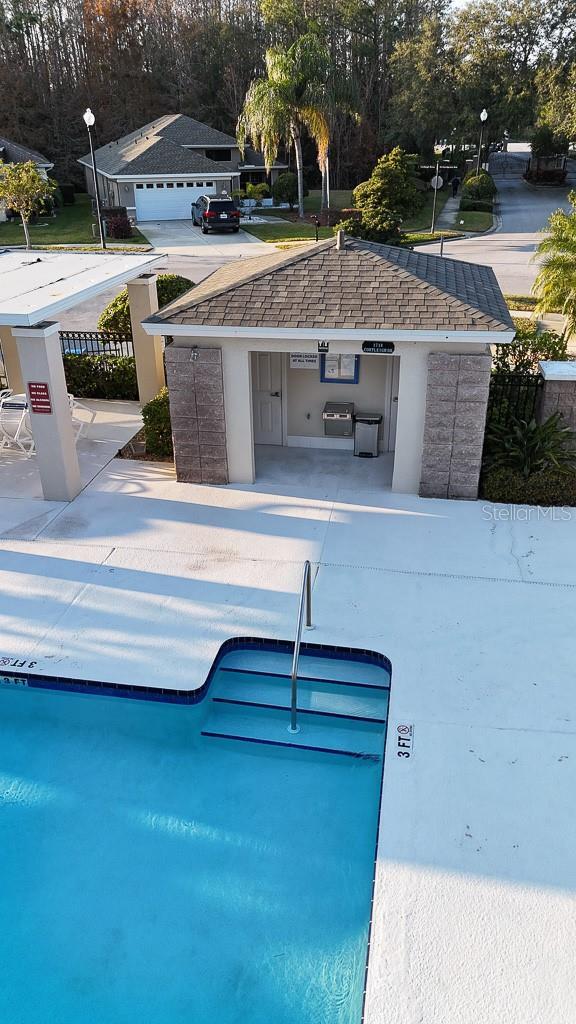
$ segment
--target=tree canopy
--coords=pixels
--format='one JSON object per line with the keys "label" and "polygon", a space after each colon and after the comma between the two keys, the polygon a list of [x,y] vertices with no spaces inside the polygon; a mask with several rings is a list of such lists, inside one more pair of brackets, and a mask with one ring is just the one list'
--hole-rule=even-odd
{"label": "tree canopy", "polygon": [[[306,89],[315,91],[315,125],[298,100],[303,161],[310,184],[319,184],[318,155],[326,137],[320,116],[329,127],[331,180],[336,188],[352,187],[368,176],[378,156],[397,145],[429,155],[436,138],[461,144],[478,140],[480,110],[487,107],[487,136],[497,140],[505,129],[520,139],[538,122],[576,138],[576,6],[572,0],[471,0],[455,9],[447,0],[187,0],[34,0],[0,0],[0,94],[11,99],[3,107],[2,134],[49,155],[61,180],[82,178],[76,161],[88,148],[82,112],[89,105],[96,113],[95,139],[101,146],[165,113],[182,112],[226,132],[233,132],[252,82],[270,79],[269,53],[278,62],[305,57],[298,47],[314,38],[320,64],[307,79]],[[350,99],[334,105],[336,94]]]}

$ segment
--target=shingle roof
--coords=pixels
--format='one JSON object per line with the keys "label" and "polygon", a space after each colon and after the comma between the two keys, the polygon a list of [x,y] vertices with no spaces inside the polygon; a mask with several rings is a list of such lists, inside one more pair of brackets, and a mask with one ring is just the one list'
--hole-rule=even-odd
{"label": "shingle roof", "polygon": [[347,328],[466,331],[511,331],[514,326],[493,271],[488,267],[458,261],[396,247],[365,242],[347,236],[341,249],[336,248],[336,238],[288,253],[279,252],[229,264],[218,270],[194,289],[148,320],[155,323],[206,326],[330,329]]}
{"label": "shingle roof", "polygon": [[[211,132],[215,131],[181,115],[167,115],[118,140],[96,150],[96,163],[98,170],[110,175],[183,174],[229,174],[232,168],[230,162],[218,162],[210,160],[193,149],[184,148],[181,142],[170,137],[171,133],[175,135],[184,127],[179,123],[185,121]],[[236,142],[217,132],[229,147]],[[88,153],[79,162],[90,165],[92,161]],[[191,137],[198,137],[192,132]]]}
{"label": "shingle roof", "polygon": [[[11,163],[15,163],[32,161],[38,164],[49,168],[53,166],[52,161],[37,151],[19,144],[0,136],[0,150],[4,150],[5,162]],[[3,161],[0,155],[0,163]]]}
{"label": "shingle roof", "polygon": [[168,124],[159,131],[162,136],[183,146],[236,147],[237,143],[235,138],[185,115],[174,115]]}

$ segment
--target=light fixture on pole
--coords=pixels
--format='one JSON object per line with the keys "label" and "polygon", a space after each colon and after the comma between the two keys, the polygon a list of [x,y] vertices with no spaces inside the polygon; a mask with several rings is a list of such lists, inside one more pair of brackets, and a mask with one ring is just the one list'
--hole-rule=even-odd
{"label": "light fixture on pole", "polygon": [[100,201],[98,183],[96,166],[92,135],[92,128],[95,122],[95,116],[89,107],[83,115],[83,119],[86,125],[89,137],[90,149],[94,182],[95,193],[96,211],[100,237],[101,246],[104,251],[106,249],[106,245],[100,207]]}
{"label": "light fixture on pole", "polygon": [[444,146],[435,144],[434,151],[436,158],[436,163],[435,174],[431,181],[431,185],[434,191],[431,228],[431,234],[434,234],[436,218],[437,194],[438,190],[442,188],[444,183],[443,179],[439,173],[439,166],[440,158],[443,152]]}
{"label": "light fixture on pole", "polygon": [[479,174],[483,141],[483,137],[484,125],[488,117],[488,113],[484,107],[480,115],[481,126],[479,146],[477,160],[477,166],[476,171],[477,175]]}

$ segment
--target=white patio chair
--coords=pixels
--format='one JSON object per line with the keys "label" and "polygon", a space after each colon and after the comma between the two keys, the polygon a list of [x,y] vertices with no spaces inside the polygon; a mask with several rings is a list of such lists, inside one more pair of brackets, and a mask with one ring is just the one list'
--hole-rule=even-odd
{"label": "white patio chair", "polygon": [[11,392],[0,394],[0,450],[7,448],[15,448],[27,456],[33,455],[35,446],[28,414],[28,405],[26,395],[16,395]]}

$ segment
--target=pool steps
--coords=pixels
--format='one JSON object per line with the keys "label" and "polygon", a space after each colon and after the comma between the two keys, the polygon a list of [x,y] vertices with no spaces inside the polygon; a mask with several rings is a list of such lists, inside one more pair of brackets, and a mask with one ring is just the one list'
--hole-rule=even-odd
{"label": "pool steps", "polygon": [[294,735],[288,732],[290,705],[290,656],[286,653],[235,652],[223,659],[213,679],[209,694],[209,712],[202,731],[203,736],[295,748],[381,760],[383,753],[389,690],[389,676],[381,666],[344,660],[307,656],[301,658],[298,686],[298,714],[300,731]]}

